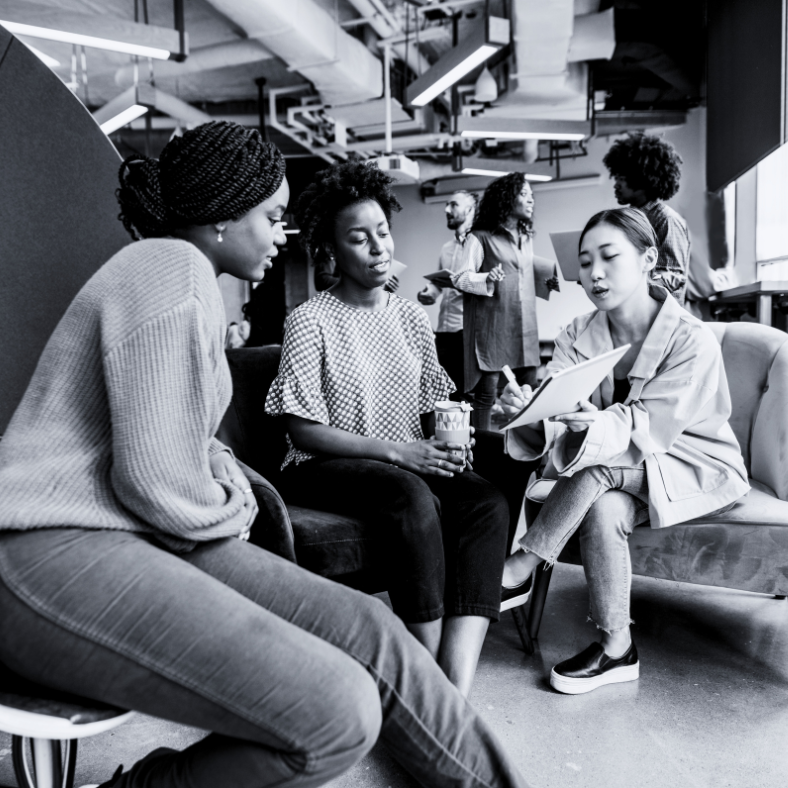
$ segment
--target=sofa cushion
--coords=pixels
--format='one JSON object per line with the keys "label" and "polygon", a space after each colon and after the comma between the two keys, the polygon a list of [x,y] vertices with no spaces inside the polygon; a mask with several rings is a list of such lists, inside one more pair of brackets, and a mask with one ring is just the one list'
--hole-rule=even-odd
{"label": "sofa cushion", "polygon": [[788,594],[788,503],[777,499],[766,486],[751,479],[753,490],[726,513],[712,517],[704,517],[665,529],[637,528],[629,539],[633,573],[677,581],[724,587],[771,594]]}
{"label": "sofa cushion", "polygon": [[232,404],[240,427],[241,445],[233,447],[240,459],[260,473],[274,485],[278,486],[280,467],[286,452],[286,432],[283,418],[277,418],[266,415],[264,409],[266,394],[278,372],[281,349],[277,344],[259,347],[232,349],[226,351],[233,382],[233,397]]}
{"label": "sofa cushion", "polygon": [[359,572],[372,565],[373,546],[372,541],[367,535],[367,526],[361,521],[352,517],[310,509],[289,504],[287,508],[292,525],[297,552],[297,558],[299,565],[322,576],[333,577]]}

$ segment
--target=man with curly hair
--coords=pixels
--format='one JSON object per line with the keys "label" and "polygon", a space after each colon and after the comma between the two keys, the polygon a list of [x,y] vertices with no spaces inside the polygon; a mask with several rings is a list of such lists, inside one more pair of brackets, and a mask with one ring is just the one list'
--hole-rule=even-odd
{"label": "man with curly hair", "polygon": [[619,204],[638,208],[646,215],[655,231],[658,241],[659,259],[651,277],[666,287],[680,304],[684,306],[690,255],[690,237],[686,222],[677,212],[665,203],[678,192],[683,160],[670,143],[656,136],[636,131],[613,143],[603,161],[615,183],[615,194]]}

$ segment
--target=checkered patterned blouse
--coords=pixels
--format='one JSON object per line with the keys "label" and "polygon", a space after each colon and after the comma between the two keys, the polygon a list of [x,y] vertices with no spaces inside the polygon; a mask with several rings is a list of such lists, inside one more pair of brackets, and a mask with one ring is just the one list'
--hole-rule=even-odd
{"label": "checkered patterned blouse", "polygon": [[[326,290],[298,307],[287,319],[279,373],[268,393],[264,409],[271,415],[291,414],[356,434],[383,440],[410,442],[423,439],[419,415],[432,411],[436,401],[446,399],[455,387],[437,360],[433,334],[428,317],[421,307],[394,294],[389,294],[389,302],[383,311],[366,312],[346,305]],[[294,447],[288,435],[288,451],[282,467],[315,457]]]}

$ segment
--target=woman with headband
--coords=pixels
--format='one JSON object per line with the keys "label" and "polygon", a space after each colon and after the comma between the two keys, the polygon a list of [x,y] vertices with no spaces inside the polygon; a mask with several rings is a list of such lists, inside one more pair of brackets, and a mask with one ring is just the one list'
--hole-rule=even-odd
{"label": "woman with headband", "polygon": [[137,241],[118,252],[83,286],[53,333],[0,446],[0,660],[17,673],[46,686],[208,730],[210,735],[181,752],[161,748],[101,785],[119,788],[321,785],[359,761],[381,734],[401,763],[426,786],[516,786],[524,783],[489,731],[398,620],[375,599],[325,580],[243,540],[258,513],[249,483],[228,449],[213,437],[231,398],[231,379],[223,350],[225,317],[216,277],[224,272],[249,281],[261,281],[285,239],[280,220],[289,198],[283,155],[256,132],[227,122],[210,122],[168,142],[158,161],[134,156],[121,166],[119,197],[122,222]]}

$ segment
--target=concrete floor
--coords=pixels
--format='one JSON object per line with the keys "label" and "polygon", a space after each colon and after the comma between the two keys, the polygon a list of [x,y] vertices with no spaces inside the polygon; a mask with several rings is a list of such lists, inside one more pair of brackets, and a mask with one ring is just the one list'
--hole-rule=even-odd
{"label": "concrete floor", "polygon": [[[546,678],[552,665],[586,647],[595,634],[585,620],[587,596],[581,568],[559,564],[555,571],[536,654],[529,658],[523,653],[510,615],[491,629],[482,655],[472,699],[534,787],[575,786],[590,788],[780,788],[788,784],[788,602],[746,593],[635,577],[632,614],[637,623],[635,633],[641,657],[641,680],[628,684],[605,687],[583,696],[561,696],[551,690]],[[156,746],[184,747],[202,735],[199,731],[141,716],[111,733],[82,742],[76,785],[108,778],[119,762],[128,766]],[[412,788],[415,784],[378,745],[370,756],[330,785],[334,788]],[[0,785],[14,785],[9,738],[0,735]]]}

